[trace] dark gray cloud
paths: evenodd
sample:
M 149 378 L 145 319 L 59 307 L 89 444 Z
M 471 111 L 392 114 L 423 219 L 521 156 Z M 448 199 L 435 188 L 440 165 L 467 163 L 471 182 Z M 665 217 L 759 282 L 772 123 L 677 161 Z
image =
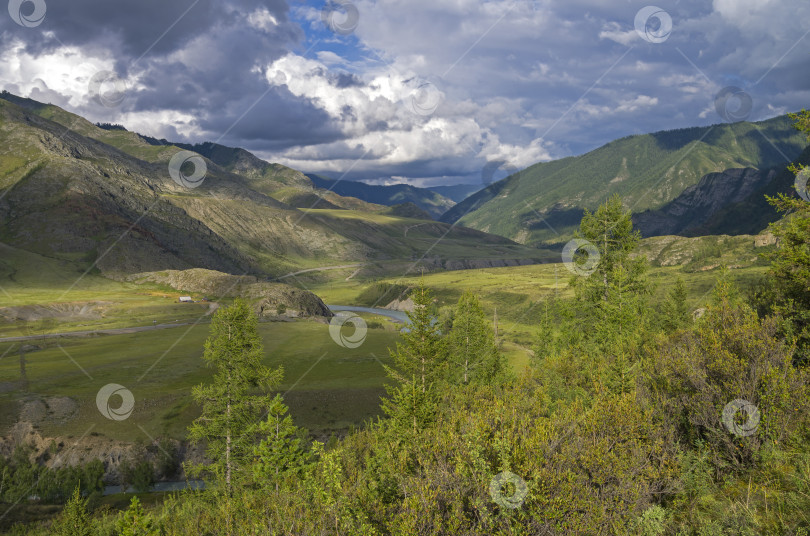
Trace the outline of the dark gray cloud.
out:
M 424 182 L 477 182 L 487 161 L 504 161 L 518 168 L 546 159 L 581 153 L 624 135 L 722 122 L 714 107 L 714 98 L 725 86 L 736 85 L 752 97 L 751 120 L 758 120 L 805 107 L 810 103 L 809 4 L 780 0 L 668 0 L 657 5 L 672 18 L 672 33 L 661 43 L 646 42 L 635 32 L 635 17 L 646 1 L 607 3 L 600 0 L 509 0 L 441 2 L 434 0 L 353 0 L 361 17 L 354 33 L 338 36 L 325 29 L 319 13 L 323 3 L 275 0 L 186 0 L 182 2 L 77 0 L 69 3 L 47 0 L 47 14 L 41 25 L 28 29 L 0 16 L 0 81 L 5 89 L 63 106 L 96 121 L 119 122 L 150 135 L 194 142 L 209 140 L 246 147 L 262 157 L 309 171 L 338 175 L 351 168 L 351 178 Z M 109 109 L 87 97 L 88 78 L 98 69 L 109 69 L 128 82 L 126 100 Z M 427 100 L 414 108 L 414 98 Z

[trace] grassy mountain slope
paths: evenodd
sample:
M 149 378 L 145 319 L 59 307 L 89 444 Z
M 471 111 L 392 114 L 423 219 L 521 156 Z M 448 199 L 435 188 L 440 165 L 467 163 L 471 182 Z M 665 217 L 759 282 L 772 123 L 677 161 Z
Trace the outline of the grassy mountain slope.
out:
M 16 248 L 66 260 L 109 275 L 176 269 L 207 268 L 224 272 L 276 276 L 300 269 L 341 263 L 417 259 L 427 252 L 448 260 L 488 258 L 537 259 L 538 253 L 499 237 L 436 222 L 350 210 L 302 211 L 267 194 L 279 184 L 265 174 L 254 179 L 230 171 L 207 159 L 208 174 L 200 187 L 186 190 L 171 179 L 166 166 L 178 147 L 151 145 L 136 134 L 120 130 L 105 130 L 55 107 L 27 101 L 18 106 L 10 99 L 0 99 L 0 240 Z M 482 244 L 498 247 L 481 252 Z M 441 241 L 443 248 L 431 248 Z
M 537 164 L 510 176 L 467 198 L 442 216 L 441 221 L 454 222 L 511 238 L 523 243 L 559 242 L 571 233 L 578 223 L 583 209 L 594 209 L 610 195 L 619 193 L 627 206 L 635 212 L 659 208 L 679 195 L 688 187 L 696 184 L 706 174 L 733 168 L 767 169 L 779 165 L 797 157 L 806 145 L 804 137 L 792 128 L 792 122 L 786 115 L 761 122 L 726 124 L 668 131 L 622 138 L 581 156 Z
M 765 196 L 774 196 L 780 193 L 789 194 L 795 194 L 794 182 L 796 177 L 793 172 L 786 168 L 780 171 L 766 184 L 758 189 L 741 201 L 730 204 L 716 213 L 694 231 L 694 234 L 712 235 L 723 234 L 735 235 L 740 234 L 756 234 L 766 229 L 769 223 L 775 222 L 780 218 L 780 214 L 766 201 Z M 801 166 L 810 165 L 810 147 L 807 147 L 795 162 Z
M 484 186 L 481 184 L 456 184 L 458 185 L 442 186 L 434 186 L 426 188 L 458 203 L 480 190 Z
M 391 206 L 408 202 L 413 203 L 436 219 L 437 219 L 454 205 L 454 201 L 432 190 L 403 184 L 386 186 L 373 185 L 347 180 L 337 180 L 313 174 L 307 174 L 309 178 L 316 187 L 326 189 L 343 196 L 348 196 L 356 198 L 372 203 Z

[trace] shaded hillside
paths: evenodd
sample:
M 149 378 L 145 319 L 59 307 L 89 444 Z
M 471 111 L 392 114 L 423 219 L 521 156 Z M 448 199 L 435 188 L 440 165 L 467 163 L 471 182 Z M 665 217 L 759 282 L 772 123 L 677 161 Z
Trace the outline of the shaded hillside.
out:
M 794 185 L 796 177 L 794 173 L 787 168 L 783 168 L 766 184 L 749 195 L 744 200 L 730 204 L 715 213 L 704 223 L 693 230 L 694 234 L 706 235 L 713 234 L 754 234 L 765 230 L 769 224 L 778 220 L 781 215 L 767 202 L 765 195 L 774 196 L 780 193 L 797 196 Z M 808 147 L 795 162 L 799 165 L 810 165 L 810 147 Z
M 9 99 L 0 99 L 0 242 L 46 256 L 67 259 L 111 276 L 169 269 L 207 268 L 224 272 L 276 276 L 299 269 L 346 262 L 418 259 L 440 241 L 443 247 L 431 253 L 448 261 L 483 258 L 538 259 L 537 252 L 496 236 L 434 222 L 358 210 L 334 209 L 341 196 L 327 197 L 329 210 L 302 211 L 267 194 L 281 190 L 279 182 L 268 175 L 268 169 L 304 176 L 289 168 L 264 166 L 262 175 L 252 178 L 228 170 L 206 158 L 207 176 L 198 188 L 187 189 L 169 178 L 168 162 L 181 148 L 149 144 L 137 134 L 118 129 L 105 130 L 60 108 L 6 95 Z M 224 161 L 222 150 L 216 147 L 212 155 L 237 169 L 234 160 Z M 237 161 L 257 163 L 236 149 Z M 297 196 L 314 191 L 287 185 Z M 362 201 L 342 199 L 364 210 L 370 207 Z
M 796 159 L 806 145 L 805 137 L 795 130 L 787 115 L 756 123 L 744 122 L 676 130 L 627 137 L 617 140 L 584 155 L 534 165 L 493 184 L 456 205 L 441 217 L 441 221 L 455 222 L 531 244 L 559 241 L 573 233 L 583 209 L 595 209 L 601 201 L 613 194 L 619 194 L 627 206 L 635 212 L 660 208 L 700 181 L 705 175 L 735 168 L 767 169 L 786 164 L 785 157 Z
M 687 188 L 676 198 L 660 209 L 634 214 L 633 218 L 634 226 L 638 228 L 643 237 L 667 235 L 691 235 L 695 229 L 702 225 L 729 204 L 741 202 L 776 177 L 776 170 L 759 170 L 751 168 L 738 168 L 705 175 L 698 184 Z
M 457 204 L 483 188 L 484 184 L 456 184 L 458 185 L 444 186 L 434 186 L 427 188 L 451 200 Z
M 766 200 L 765 195 L 773 196 L 778 193 L 795 194 L 794 187 L 795 175 L 785 165 L 767 170 L 757 170 L 750 168 L 727 170 L 721 173 L 714 173 L 704 176 L 697 185 L 688 188 L 678 197 L 660 209 L 634 214 L 633 218 L 634 224 L 645 237 L 676 234 L 686 236 L 721 234 L 733 235 L 756 234 L 766 229 L 768 224 L 777 220 L 780 216 Z M 802 165 L 810 162 L 810 147 L 794 163 Z
M 371 185 L 355 181 L 345 180 L 336 180 L 313 174 L 307 174 L 309 178 L 316 187 L 326 189 L 343 196 L 348 196 L 356 198 L 372 203 L 390 206 L 410 202 L 414 204 L 429 214 L 436 220 L 454 205 L 454 201 L 443 196 L 430 189 L 413 187 L 405 184 L 385 186 Z

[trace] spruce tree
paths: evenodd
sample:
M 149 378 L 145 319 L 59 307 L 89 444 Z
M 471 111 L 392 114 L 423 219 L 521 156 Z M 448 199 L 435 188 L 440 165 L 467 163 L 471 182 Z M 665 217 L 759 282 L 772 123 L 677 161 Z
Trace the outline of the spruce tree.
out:
M 452 381 L 464 384 L 475 383 L 491 383 L 504 369 L 503 359 L 495 343 L 492 330 L 479 300 L 472 292 L 466 291 L 460 298 L 456 307 L 448 339 L 449 375 Z
M 51 528 L 51 533 L 55 536 L 92 536 L 93 532 L 90 516 L 87 507 L 87 500 L 82 497 L 80 487 L 76 486 L 72 496 L 65 506 L 61 514 Z
M 116 523 L 116 528 L 120 536 L 158 536 L 160 533 L 155 524 L 151 515 L 145 513 L 137 497 L 132 497 L 129 508 L 121 514 Z
M 409 294 L 414 303 L 414 310 L 408 313 L 410 323 L 401 335 L 402 339 L 391 353 L 394 363 L 393 367 L 386 366 L 386 370 L 393 383 L 385 386 L 390 397 L 382 400 L 382 409 L 389 417 L 411 429 L 414 433 L 433 419 L 438 399 L 436 384 L 446 378 L 447 370 L 445 345 L 438 324 L 431 313 L 432 293 L 421 283 Z
M 795 360 L 797 364 L 810 365 L 810 202 L 802 198 L 780 194 L 775 197 L 765 197 L 785 217 L 770 226 L 770 231 L 778 238 L 778 250 L 771 255 L 772 262 L 769 274 L 773 283 L 774 301 L 772 308 L 783 320 L 782 331 L 787 338 L 796 340 L 797 346 Z M 789 114 L 796 122 L 793 127 L 807 134 L 810 142 L 810 111 L 803 110 L 796 114 Z M 790 169 L 797 174 L 801 173 L 810 174 L 810 167 L 791 165 Z
M 258 319 L 245 300 L 238 299 L 230 306 L 221 308 L 216 312 L 211 325 L 211 334 L 206 342 L 203 358 L 209 367 L 215 368 L 213 381 L 209 385 L 202 384 L 193 388 L 192 394 L 195 401 L 202 405 L 202 415 L 192 423 L 189 429 L 189 438 L 196 441 L 205 440 L 207 445 L 206 453 L 212 463 L 207 466 L 193 468 L 198 472 L 203 469 L 210 470 L 223 479 L 227 496 L 231 495 L 235 479 L 243 475 L 253 456 L 253 448 L 258 438 L 260 422 L 272 399 L 268 392 L 279 384 L 283 373 L 281 369 L 271 370 L 262 364 L 263 348 L 257 329 Z
M 593 213 L 586 210 L 581 221 L 577 237 L 589 241 L 597 248 L 600 258 L 594 273 L 586 278 L 573 278 L 572 283 L 587 301 L 595 302 L 599 300 L 607 301 L 612 286 L 616 284 L 618 278 L 622 278 L 622 283 L 627 289 L 635 292 L 644 291 L 646 287 L 644 277 L 647 268 L 646 259 L 642 257 L 630 258 L 631 254 L 636 250 L 640 239 L 640 232 L 634 231 L 630 211 L 625 211 L 619 196 L 614 195 Z
M 254 449 L 253 478 L 263 487 L 267 487 L 272 484 L 278 491 L 280 480 L 288 476 L 301 473 L 311 460 L 311 456 L 307 451 L 302 437 L 302 430 L 295 426 L 291 417 L 288 413 L 288 409 L 280 395 L 276 395 L 269 407 L 267 419 L 260 424 L 259 431 L 265 437 Z
M 662 306 L 661 313 L 661 324 L 664 328 L 668 332 L 680 329 L 688 325 L 690 321 L 690 315 L 687 300 L 687 290 L 682 278 L 679 276 L 676 280 L 675 285 L 668 295 Z

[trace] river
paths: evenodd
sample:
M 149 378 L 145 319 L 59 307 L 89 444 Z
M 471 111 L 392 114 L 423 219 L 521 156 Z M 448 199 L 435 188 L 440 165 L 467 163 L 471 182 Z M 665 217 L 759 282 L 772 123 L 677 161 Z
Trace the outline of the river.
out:
M 333 312 L 341 311 L 358 312 L 362 312 L 384 316 L 388 317 L 399 323 L 410 323 L 406 313 L 401 311 L 380 308 L 376 308 L 356 306 L 332 305 L 326 305 Z

